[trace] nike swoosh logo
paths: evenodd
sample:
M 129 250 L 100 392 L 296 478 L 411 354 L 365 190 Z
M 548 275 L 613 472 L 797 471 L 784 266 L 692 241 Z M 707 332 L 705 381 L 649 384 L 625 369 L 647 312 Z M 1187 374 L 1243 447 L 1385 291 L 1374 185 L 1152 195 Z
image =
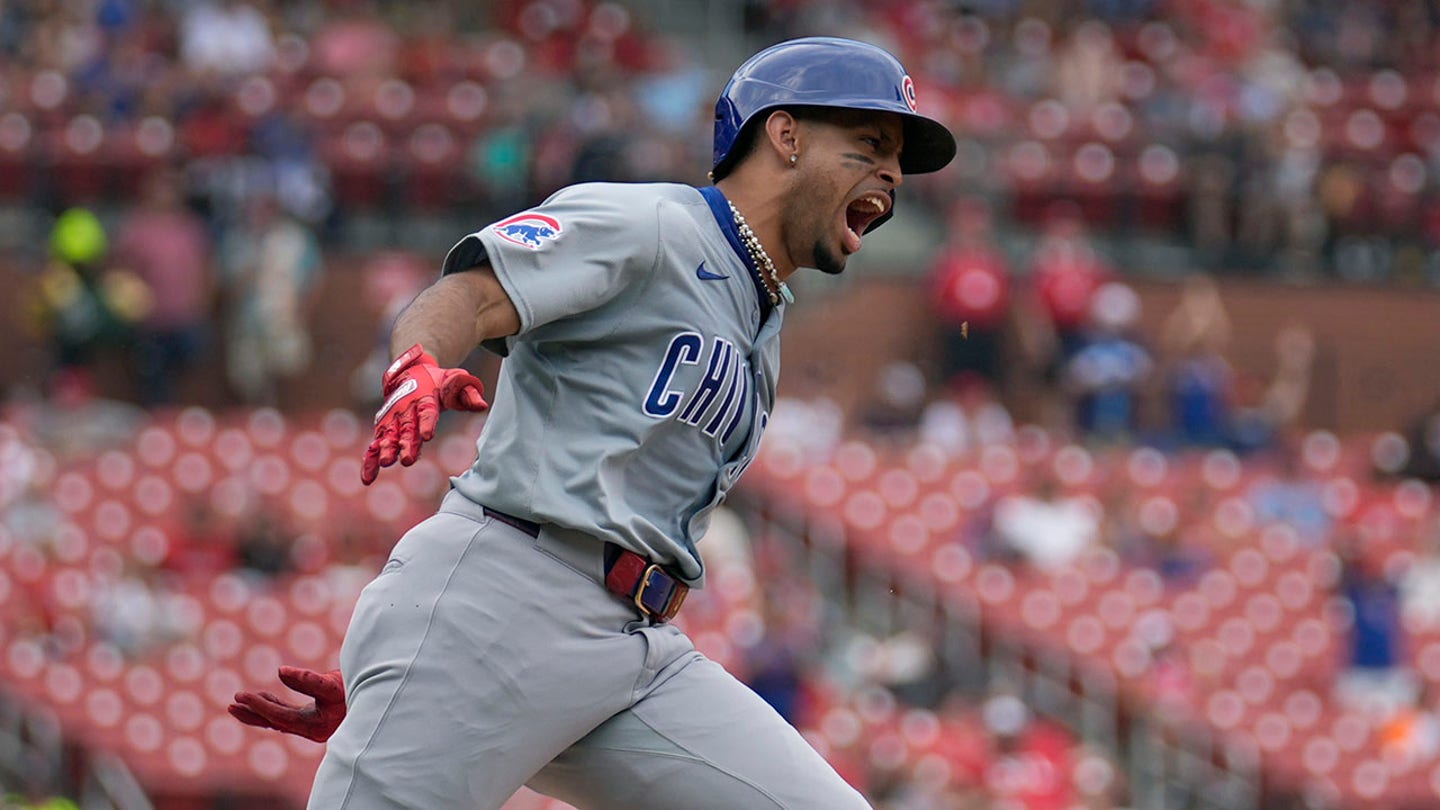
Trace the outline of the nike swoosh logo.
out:
M 696 273 L 697 277 L 702 280 L 721 280 L 726 279 L 730 276 L 722 274 L 717 274 L 707 270 L 703 260 L 697 268 Z

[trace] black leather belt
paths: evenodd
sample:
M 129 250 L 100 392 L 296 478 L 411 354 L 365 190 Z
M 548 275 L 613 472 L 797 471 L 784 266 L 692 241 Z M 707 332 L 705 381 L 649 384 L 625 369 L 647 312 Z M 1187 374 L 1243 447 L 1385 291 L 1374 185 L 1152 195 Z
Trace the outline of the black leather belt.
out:
M 677 614 L 689 592 L 689 586 L 665 568 L 641 555 L 606 541 L 605 546 L 605 585 L 608 590 L 633 605 L 654 624 L 666 623 Z M 539 524 L 483 506 L 483 513 L 489 518 L 510 526 L 534 538 L 538 538 L 541 528 Z
M 507 524 L 537 539 L 540 532 L 540 524 L 523 519 L 483 506 L 483 512 L 486 517 Z

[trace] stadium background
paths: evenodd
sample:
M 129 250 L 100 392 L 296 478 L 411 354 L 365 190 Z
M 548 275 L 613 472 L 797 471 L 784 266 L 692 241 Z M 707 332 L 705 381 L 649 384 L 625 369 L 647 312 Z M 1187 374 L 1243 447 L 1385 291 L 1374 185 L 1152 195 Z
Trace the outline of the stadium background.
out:
M 871 238 L 843 279 L 800 277 L 785 349 L 784 403 L 729 518 L 707 540 L 716 582 L 682 617 L 700 647 L 757 686 L 881 808 L 1433 807 L 1439 802 L 1440 516 L 1432 502 L 1440 467 L 1440 389 L 1433 370 L 1440 286 L 1438 11 L 1426 2 L 1188 0 L 592 3 L 579 0 L 467 3 L 36 0 L 0 4 L 0 282 L 0 780 L 8 806 L 205 808 L 301 806 L 320 747 L 240 727 L 222 712 L 231 691 L 275 684 L 279 662 L 330 668 L 354 597 L 400 532 L 430 510 L 450 473 L 468 465 L 480 419 L 449 416 L 421 463 L 362 491 L 355 469 L 377 393 L 382 330 L 458 236 L 576 180 L 704 180 L 712 99 L 731 67 L 756 48 L 789 36 L 837 33 L 889 46 L 916 75 L 922 109 L 950 123 L 962 145 L 952 168 L 905 182 L 903 215 Z M 477 353 L 469 365 L 493 382 L 495 362 Z M 523 794 L 514 809 L 550 805 Z

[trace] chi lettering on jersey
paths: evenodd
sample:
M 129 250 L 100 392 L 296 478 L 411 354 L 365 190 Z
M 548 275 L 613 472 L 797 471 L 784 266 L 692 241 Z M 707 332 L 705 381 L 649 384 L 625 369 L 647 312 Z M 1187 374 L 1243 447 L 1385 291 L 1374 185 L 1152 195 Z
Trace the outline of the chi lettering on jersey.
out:
M 694 331 L 673 336 L 645 399 L 643 409 L 648 416 L 659 419 L 671 417 L 702 430 L 706 435 L 727 441 L 739 424 L 752 393 L 749 362 L 731 341 L 718 337 L 707 340 Z M 683 367 L 703 365 L 704 371 L 688 389 L 676 384 Z

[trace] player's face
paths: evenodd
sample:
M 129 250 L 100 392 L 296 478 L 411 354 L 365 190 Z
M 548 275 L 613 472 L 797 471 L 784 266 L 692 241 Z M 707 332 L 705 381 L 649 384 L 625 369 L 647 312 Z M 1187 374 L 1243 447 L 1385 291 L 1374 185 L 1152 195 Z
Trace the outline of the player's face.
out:
M 818 121 L 806 121 L 802 152 L 796 165 L 797 181 L 793 186 L 789 210 L 794 212 L 788 232 L 787 247 L 800 264 L 808 264 L 828 274 L 842 273 L 848 256 L 859 251 L 866 228 L 893 207 L 893 190 L 903 182 L 898 158 L 903 145 L 903 124 L 898 114 L 877 112 L 846 111 Z

